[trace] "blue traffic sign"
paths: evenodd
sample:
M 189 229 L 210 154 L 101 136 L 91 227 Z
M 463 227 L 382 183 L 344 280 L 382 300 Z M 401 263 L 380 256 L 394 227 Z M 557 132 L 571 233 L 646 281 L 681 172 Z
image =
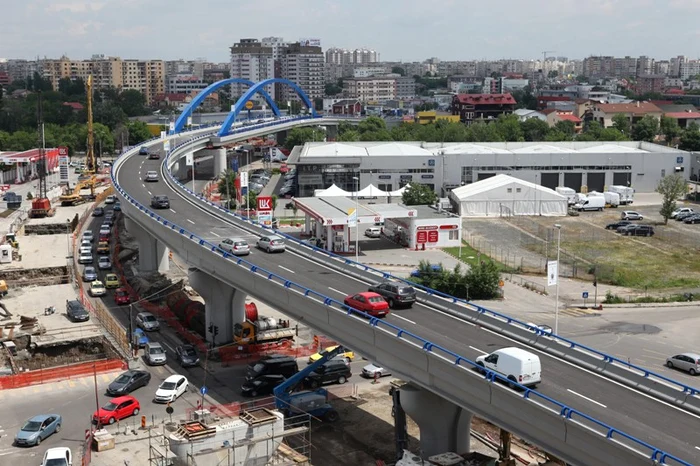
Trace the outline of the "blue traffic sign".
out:
M 208 388 L 206 386 L 202 386 L 200 389 L 200 394 L 202 395 L 206 395 L 208 391 Z
M 583 299 L 587 299 L 589 295 L 590 294 L 586 291 L 585 290 L 582 294 Z

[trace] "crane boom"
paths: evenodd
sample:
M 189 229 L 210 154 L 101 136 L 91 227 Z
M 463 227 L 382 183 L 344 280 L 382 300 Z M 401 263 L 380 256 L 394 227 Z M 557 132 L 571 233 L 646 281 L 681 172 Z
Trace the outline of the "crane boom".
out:
M 93 88 L 92 75 L 89 75 L 86 84 L 87 110 L 87 141 L 86 164 L 86 169 L 83 174 L 93 175 L 96 171 L 96 164 L 94 152 L 94 132 L 93 123 L 92 100 L 92 92 Z

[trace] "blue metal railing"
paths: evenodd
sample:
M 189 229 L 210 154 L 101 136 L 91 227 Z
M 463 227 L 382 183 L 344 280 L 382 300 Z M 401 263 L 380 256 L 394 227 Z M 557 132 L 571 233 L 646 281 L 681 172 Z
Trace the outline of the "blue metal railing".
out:
M 465 369 L 483 371 L 485 380 L 491 383 L 500 382 L 516 386 L 521 390 L 520 394 L 524 399 L 538 398 L 558 408 L 559 415 L 570 420 L 583 419 L 601 428 L 606 438 L 611 440 L 621 437 L 648 451 L 649 459 L 666 464 L 668 460 L 684 466 L 693 465 L 647 443 L 532 389 L 523 386 L 478 365 L 474 362 L 408 331 L 375 317 L 370 316 L 330 297 L 324 295 L 222 250 L 216 245 L 178 225 L 165 219 L 129 195 L 119 184 L 115 174 L 123 157 L 127 156 L 137 149 L 131 149 L 121 154 L 112 167 L 111 177 L 114 187 L 126 200 L 149 218 L 187 238 L 202 247 L 231 261 L 251 273 L 262 276 L 290 290 L 296 291 L 311 299 L 351 316 L 356 316 L 366 320 L 370 326 L 380 328 L 396 338 L 421 347 L 427 352 L 446 359 L 452 359 L 455 365 Z M 428 294 L 438 296 L 476 308 L 480 313 L 487 313 L 500 318 L 511 324 L 515 323 L 531 330 L 555 337 L 572 345 L 607 357 L 609 361 L 621 361 L 613 357 L 533 327 L 516 319 L 428 288 L 415 285 Z M 245 221 L 245 218 L 207 200 L 187 188 L 174 178 L 167 167 L 170 156 L 179 148 L 198 140 L 210 137 L 212 134 L 204 134 L 187 140 L 177 145 L 165 158 L 166 173 L 170 179 L 188 192 L 204 200 L 214 207 Z M 346 264 L 350 264 L 380 273 L 387 278 L 391 277 L 410 283 L 405 280 L 386 273 L 332 254 L 318 248 L 299 242 L 316 250 L 321 251 L 336 259 L 344 260 Z M 302 117 L 241 128 L 231 134 L 241 133 L 265 127 L 288 123 L 292 120 L 306 120 L 310 117 Z M 154 138 L 139 145 L 147 145 L 158 138 Z M 658 376 L 660 378 L 681 385 L 673 380 Z M 697 394 L 697 390 L 688 387 L 692 394 Z M 644 370 L 650 374 L 657 375 Z

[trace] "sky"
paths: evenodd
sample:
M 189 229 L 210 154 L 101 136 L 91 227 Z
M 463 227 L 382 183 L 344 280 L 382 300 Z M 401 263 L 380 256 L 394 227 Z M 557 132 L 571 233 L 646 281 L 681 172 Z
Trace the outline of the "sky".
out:
M 635 56 L 644 55 L 660 59 L 683 54 L 694 59 L 700 55 L 700 0 L 420 0 L 169 0 L 0 0 L 0 58 L 58 58 L 64 54 L 73 59 L 88 59 L 94 54 L 141 59 L 204 59 L 215 62 L 229 61 L 229 46 L 243 38 L 282 37 L 289 42 L 304 38 L 319 38 L 323 47 L 369 48 L 378 52 L 382 61 L 421 61 L 434 56 L 444 60 L 498 59 L 538 59 L 546 49 L 552 55 L 581 58 L 591 55 Z

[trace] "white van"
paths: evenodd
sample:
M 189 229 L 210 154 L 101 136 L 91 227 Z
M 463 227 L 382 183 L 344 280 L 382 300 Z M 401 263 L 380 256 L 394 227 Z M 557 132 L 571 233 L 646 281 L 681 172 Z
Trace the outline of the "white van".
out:
M 584 201 L 580 203 L 575 204 L 574 208 L 579 211 L 602 211 L 606 204 L 605 197 L 601 195 L 602 196 L 590 196 Z
M 538 356 L 522 349 L 514 347 L 506 347 L 487 355 L 482 355 L 476 358 L 476 363 L 481 366 L 498 373 L 508 379 L 528 387 L 534 387 L 541 382 L 541 363 Z

